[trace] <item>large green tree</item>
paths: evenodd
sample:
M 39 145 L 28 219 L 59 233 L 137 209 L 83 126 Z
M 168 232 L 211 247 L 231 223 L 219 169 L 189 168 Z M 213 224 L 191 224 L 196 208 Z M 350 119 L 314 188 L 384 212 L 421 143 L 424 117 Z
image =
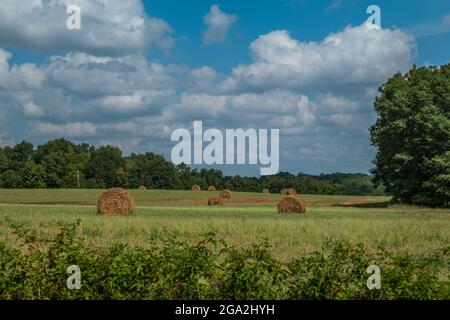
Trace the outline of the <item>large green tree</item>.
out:
M 375 161 L 376 167 L 373 171 L 375 178 L 375 182 L 383 184 L 388 192 L 392 194 L 395 200 L 415 204 L 437 206 L 448 206 L 450 202 L 450 64 L 439 67 L 428 67 L 414 68 L 404 75 L 399 73 L 390 78 L 380 89 L 381 95 L 375 99 L 375 109 L 378 114 L 377 122 L 370 129 L 373 143 L 378 149 Z

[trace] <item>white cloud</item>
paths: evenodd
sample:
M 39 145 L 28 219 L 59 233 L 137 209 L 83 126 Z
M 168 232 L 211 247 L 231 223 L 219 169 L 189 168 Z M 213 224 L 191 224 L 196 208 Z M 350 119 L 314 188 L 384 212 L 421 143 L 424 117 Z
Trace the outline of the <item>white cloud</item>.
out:
M 40 88 L 45 78 L 45 74 L 34 64 L 27 63 L 19 65 L 13 65 L 11 68 L 8 62 L 8 60 L 13 56 L 9 53 L 0 48 L 0 89 L 16 90 L 25 88 L 38 89 Z
M 207 26 L 207 30 L 205 32 L 203 36 L 203 42 L 206 44 L 212 44 L 221 42 L 225 41 L 228 35 L 229 30 L 233 23 L 237 22 L 237 16 L 223 12 L 218 5 L 212 5 L 209 13 L 204 17 L 204 21 Z
M 114 1 L 116 0 L 1 0 L 0 5 L 0 43 L 25 49 L 45 51 L 52 50 L 70 50 L 104 54 L 121 54 L 145 50 L 150 43 L 164 49 L 170 48 L 173 44 L 173 40 L 170 36 L 171 28 L 165 21 L 147 16 L 140 0 Z M 66 26 L 66 21 L 69 16 L 66 12 L 67 5 L 78 5 L 81 10 L 81 30 L 69 30 Z
M 98 100 L 98 105 L 104 110 L 108 112 L 113 112 L 122 114 L 126 114 L 131 112 L 140 111 L 144 111 L 151 106 L 158 105 L 165 105 L 168 100 L 176 94 L 171 90 L 138 90 L 129 95 L 108 95 L 103 97 Z
M 25 116 L 32 118 L 36 117 L 40 117 L 44 115 L 44 113 L 42 109 L 37 105 L 32 102 L 28 102 L 23 105 L 24 111 Z
M 74 123 L 59 124 L 45 123 L 37 123 L 36 127 L 32 131 L 40 135 L 48 137 L 59 137 L 63 136 L 68 137 L 87 137 L 95 135 L 96 131 L 94 124 L 86 122 L 78 122 Z
M 251 44 L 250 48 L 254 62 L 248 65 L 242 65 L 234 68 L 231 75 L 222 85 L 224 90 L 263 90 L 276 87 L 304 91 L 312 88 L 316 90 L 333 89 L 339 89 L 352 90 L 352 85 L 357 85 L 358 89 L 371 87 L 384 81 L 395 72 L 407 70 L 411 66 L 415 51 L 414 39 L 401 31 L 388 29 L 376 30 L 370 30 L 363 25 L 358 27 L 348 27 L 341 32 L 331 34 L 321 42 L 301 42 L 291 37 L 289 33 L 285 30 L 274 31 L 268 34 L 261 36 Z

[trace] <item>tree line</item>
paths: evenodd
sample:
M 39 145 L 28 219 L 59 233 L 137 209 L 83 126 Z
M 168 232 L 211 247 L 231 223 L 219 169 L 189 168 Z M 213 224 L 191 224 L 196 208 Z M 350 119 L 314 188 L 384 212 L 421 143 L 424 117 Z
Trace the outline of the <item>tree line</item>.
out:
M 383 188 L 375 188 L 371 181 L 371 176 L 363 174 L 349 174 L 339 173 L 314 176 L 301 173 L 295 175 L 287 172 L 281 172 L 275 175 L 258 177 L 234 176 L 224 176 L 221 170 L 211 169 L 194 169 L 184 164 L 175 165 L 168 161 L 162 156 L 154 153 L 134 154 L 124 156 L 119 148 L 110 145 L 97 147 L 85 143 L 77 144 L 65 139 L 57 139 L 38 146 L 34 148 L 33 144 L 23 141 L 12 147 L 6 147 L 0 148 L 0 188 L 101 188 L 120 187 L 132 189 L 144 186 L 150 189 L 181 189 L 188 190 L 195 184 L 200 185 L 204 191 L 209 185 L 213 185 L 220 189 L 226 188 L 237 191 L 260 192 L 264 188 L 268 188 L 273 192 L 278 192 L 285 187 L 294 188 L 299 192 L 305 194 L 326 194 L 337 195 L 341 194 L 358 195 L 379 195 L 384 193 Z

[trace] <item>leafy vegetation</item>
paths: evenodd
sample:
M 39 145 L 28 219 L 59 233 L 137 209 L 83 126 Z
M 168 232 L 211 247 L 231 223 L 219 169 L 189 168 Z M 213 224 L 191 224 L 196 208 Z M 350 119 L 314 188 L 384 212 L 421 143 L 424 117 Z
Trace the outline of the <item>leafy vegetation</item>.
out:
M 320 250 L 310 252 L 284 263 L 273 258 L 267 241 L 249 246 L 237 247 L 231 246 L 213 234 L 207 234 L 195 244 L 181 241 L 172 235 L 168 235 L 148 238 L 149 247 L 130 246 L 118 243 L 100 248 L 87 245 L 81 231 L 82 224 L 79 220 L 76 224 L 64 224 L 54 238 L 39 238 L 35 231 L 18 224 L 10 224 L 9 228 L 21 247 L 15 248 L 0 242 L 0 299 L 7 299 L 450 299 L 450 286 L 448 268 L 450 264 L 450 247 L 446 246 L 420 256 L 404 253 L 393 253 L 381 248 L 369 250 L 362 245 L 338 239 L 327 239 Z M 381 267 L 382 285 L 381 290 L 369 290 L 366 285 L 367 276 L 366 269 L 371 263 Z M 66 288 L 67 267 L 74 264 L 80 266 L 82 286 L 80 290 L 70 290 Z

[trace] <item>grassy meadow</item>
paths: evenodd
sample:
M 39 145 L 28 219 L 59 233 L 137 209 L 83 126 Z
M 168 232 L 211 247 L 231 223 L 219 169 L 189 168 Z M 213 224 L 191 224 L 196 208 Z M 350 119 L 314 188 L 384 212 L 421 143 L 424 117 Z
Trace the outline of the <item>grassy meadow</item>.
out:
M 352 241 L 365 243 L 369 246 L 383 245 L 394 250 L 408 250 L 419 253 L 450 243 L 450 210 L 387 205 L 388 197 L 329 196 L 311 195 L 300 196 L 307 204 L 307 213 L 303 215 L 281 215 L 277 213 L 276 205 L 282 196 L 278 194 L 233 193 L 233 198 L 227 201 L 223 207 L 207 207 L 207 198 L 219 192 L 166 191 L 162 190 L 131 191 L 137 206 L 133 215 L 128 217 L 97 215 L 96 210 L 96 201 L 103 190 L 1 190 L 0 195 L 0 240 L 9 240 L 6 223 L 22 223 L 26 226 L 38 231 L 41 235 L 51 235 L 56 233 L 61 222 L 73 222 L 81 218 L 84 236 L 95 245 L 107 245 L 118 242 L 144 246 L 149 235 L 169 233 L 194 242 L 205 233 L 214 232 L 220 237 L 235 245 L 246 245 L 268 238 L 275 256 L 282 258 L 289 258 L 319 248 L 325 239 L 332 237 L 343 238 Z
M 103 190 L 4 190 L 0 191 L 0 256 L 5 262 L 0 261 L 0 299 L 437 299 L 450 299 L 450 210 L 391 205 L 388 197 L 328 196 L 300 195 L 307 205 L 307 214 L 278 214 L 276 204 L 283 197 L 278 194 L 234 193 L 232 199 L 226 200 L 223 207 L 207 207 L 207 198 L 219 192 L 205 192 L 154 190 L 130 190 L 137 206 L 132 216 L 103 216 L 96 213 L 96 202 Z M 366 288 L 366 267 L 372 263 L 383 265 L 383 289 L 372 291 Z M 79 264 L 83 273 L 84 289 L 72 291 L 66 288 L 66 267 L 74 263 Z

